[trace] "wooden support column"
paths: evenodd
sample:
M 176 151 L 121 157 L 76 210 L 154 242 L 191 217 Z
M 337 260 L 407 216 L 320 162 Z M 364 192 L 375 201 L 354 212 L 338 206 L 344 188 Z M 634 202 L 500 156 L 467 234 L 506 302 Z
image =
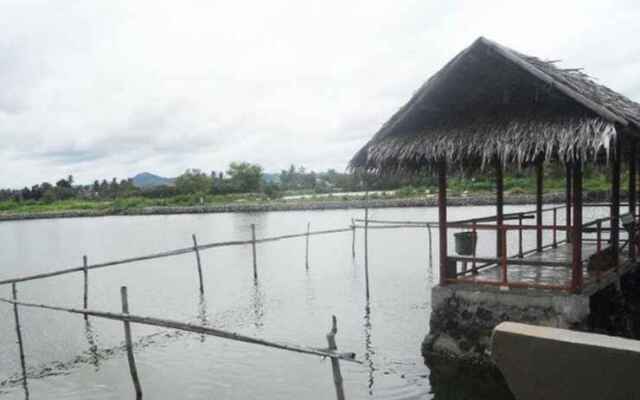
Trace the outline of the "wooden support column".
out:
M 542 235 L 543 215 L 542 211 L 543 201 L 543 186 L 544 174 L 543 161 L 540 157 L 536 164 L 536 223 L 537 227 L 536 232 L 536 248 L 538 252 L 542 251 L 543 244 Z
M 134 356 L 130 325 L 130 321 L 123 321 L 126 347 L 128 362 L 131 375 L 137 400 L 142 399 L 142 391 L 140 383 Z M 128 314 L 129 312 L 128 304 L 127 287 L 122 285 L 121 290 L 122 314 Z
M 444 159 L 438 163 L 438 193 L 439 237 L 440 285 L 445 285 L 447 278 L 447 241 L 447 196 L 446 192 L 447 186 L 447 170 L 446 161 Z
M 567 243 L 571 243 L 570 236 L 570 231 L 572 216 L 572 170 L 571 163 L 566 163 L 566 176 L 565 181 L 566 185 L 565 190 L 565 204 L 566 212 L 565 221 L 565 225 L 567 228 Z
M 611 208 L 610 212 L 611 222 L 611 246 L 614 255 L 618 256 L 619 246 L 620 202 L 621 165 L 622 133 L 618 130 L 618 134 L 614 141 L 614 152 L 612 164 L 611 175 L 612 186 L 611 189 Z
M 572 264 L 572 276 L 571 285 L 573 293 L 581 290 L 583 281 L 582 260 L 582 166 L 581 161 L 575 161 L 573 165 L 573 214 L 572 237 L 572 247 L 573 251 Z
M 635 218 L 637 214 L 637 158 L 636 154 L 637 148 L 637 142 L 636 138 L 633 138 L 630 143 L 628 166 L 629 170 L 629 182 L 628 191 L 629 211 Z M 630 242 L 629 249 L 629 255 L 632 260 L 636 260 L 636 247 Z
M 499 228 L 496 231 L 496 242 L 497 246 L 496 251 L 496 257 L 498 258 L 502 257 L 503 248 L 503 244 L 502 242 L 504 238 L 503 233 L 500 228 L 503 226 L 504 220 L 504 214 L 503 210 L 504 200 L 504 193 L 503 168 L 501 162 L 497 156 L 495 161 L 496 179 L 496 223 Z

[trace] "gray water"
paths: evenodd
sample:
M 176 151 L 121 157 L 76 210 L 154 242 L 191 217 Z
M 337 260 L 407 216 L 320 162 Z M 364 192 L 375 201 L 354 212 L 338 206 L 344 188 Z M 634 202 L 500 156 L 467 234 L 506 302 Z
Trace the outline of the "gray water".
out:
M 332 314 L 338 316 L 338 349 L 355 352 L 363 365 L 341 362 L 346 394 L 349 399 L 491 398 L 484 395 L 461 397 L 454 387 L 434 388 L 420 353 L 420 343 L 428 331 L 431 287 L 438 277 L 430 271 L 427 229 L 371 230 L 369 236 L 370 303 L 365 298 L 363 231 L 357 231 L 355 259 L 351 255 L 351 232 L 311 237 L 309 270 L 305 269 L 305 239 L 301 238 L 257 245 L 259 281 L 254 282 L 250 246 L 211 249 L 201 252 L 205 289 L 204 297 L 199 296 L 195 255 L 190 254 L 90 271 L 89 308 L 120 312 L 120 286 L 128 285 L 130 313 L 193 322 L 267 339 L 324 348 Z M 82 265 L 82 254 L 88 254 L 90 264 L 99 262 L 190 246 L 193 232 L 201 243 L 250 239 L 250 224 L 255 223 L 257 238 L 304 232 L 309 221 L 313 230 L 347 227 L 352 218 L 362 218 L 363 210 L 320 211 L 86 218 L 11 222 L 0 223 L 0 279 Z M 330 363 L 317 357 L 153 327 L 132 325 L 139 374 L 146 399 L 264 398 L 275 399 L 335 399 Z M 121 350 L 123 330 L 121 322 L 92 318 L 86 324 L 82 316 L 43 310 L 20 308 L 20 313 L 29 378 L 28 387 L 31 399 L 119 399 L 134 396 L 125 354 Z M 18 284 L 18 296 L 20 300 L 80 308 L 82 304 L 82 273 L 78 273 Z M 1 399 L 24 399 L 26 394 L 21 384 L 8 382 L 21 375 L 12 306 L 0 303 L 0 390 Z M 436 208 L 371 209 L 371 219 L 437 220 Z M 453 207 L 449 209 L 449 220 L 494 215 L 495 207 Z M 491 235 L 480 235 L 479 256 L 496 248 Z M 437 270 L 437 231 L 433 232 L 433 266 Z M 10 298 L 10 285 L 0 287 L 0 297 Z M 530 210 L 531 206 L 507 207 L 505 212 Z

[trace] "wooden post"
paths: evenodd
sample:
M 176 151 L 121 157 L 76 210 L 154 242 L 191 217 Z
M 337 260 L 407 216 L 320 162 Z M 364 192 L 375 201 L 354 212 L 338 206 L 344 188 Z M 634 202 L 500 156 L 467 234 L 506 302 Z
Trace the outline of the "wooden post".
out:
M 566 165 L 566 172 L 565 185 L 566 183 L 565 192 L 565 200 L 566 214 L 565 218 L 566 232 L 566 237 L 567 243 L 571 243 L 570 236 L 571 236 L 570 231 L 572 216 L 572 168 L 571 163 L 567 162 Z
M 498 231 L 501 236 L 501 243 L 502 247 L 500 251 L 500 255 L 502 274 L 502 286 L 508 287 L 508 272 L 507 267 L 508 269 L 507 258 L 507 229 L 501 225 L 498 230 Z
M 446 160 L 442 160 L 438 162 L 438 190 L 439 234 L 439 248 L 440 266 L 439 270 L 440 274 L 440 285 L 445 285 L 447 281 L 447 258 L 448 254 L 447 245 L 447 196 L 446 192 L 447 186 L 447 171 Z
M 518 215 L 518 227 L 519 225 L 518 232 L 518 256 L 519 258 L 523 258 L 523 232 L 522 228 L 523 224 L 523 215 L 522 213 Z
M 142 391 L 138 376 L 134 355 L 133 351 L 131 335 L 130 323 L 127 321 L 123 321 L 126 346 L 129 367 L 136 394 L 136 399 L 142 399 Z M 122 314 L 129 314 L 128 302 L 127 287 L 122 285 L 121 290 Z
M 336 389 L 336 396 L 338 400 L 344 400 L 345 398 L 344 390 L 343 385 L 343 380 L 340 369 L 339 360 L 336 358 L 331 358 L 332 369 L 335 387 Z M 330 351 L 336 351 L 337 347 L 336 343 L 335 336 L 337 332 L 337 320 L 334 314 L 332 317 L 332 327 L 330 331 L 327 336 L 328 347 Z
M 251 224 L 252 240 L 252 247 L 253 263 L 253 267 L 254 279 L 257 280 L 258 278 L 257 269 L 256 248 L 256 239 L 255 228 L 255 224 Z
M 611 174 L 611 180 L 612 184 L 611 189 L 611 209 L 610 213 L 611 221 L 611 248 L 617 261 L 619 258 L 619 241 L 620 207 L 620 193 L 621 171 L 622 132 L 618 130 L 618 134 L 614 141 L 614 150 Z M 616 266 L 618 264 L 616 260 Z
M 352 217 L 351 221 L 352 233 L 352 257 L 355 258 L 356 254 L 355 248 L 356 230 L 355 220 Z
M 307 227 L 306 240 L 305 259 L 305 264 L 307 270 L 309 267 L 309 242 L 310 226 L 310 222 L 308 222 Z
M 543 202 L 543 188 L 544 172 L 543 161 L 541 157 L 536 164 L 536 222 L 537 226 L 536 233 L 536 248 L 538 252 L 542 252 L 543 242 L 542 230 L 543 220 L 543 214 L 542 210 Z
M 503 247 L 502 243 L 503 237 L 501 230 L 504 222 L 504 214 L 503 210 L 504 200 L 504 192 L 503 169 L 500 159 L 497 156 L 495 161 L 496 177 L 496 223 L 498 227 L 496 231 L 496 257 L 501 257 L 502 255 Z
M 554 208 L 553 211 L 553 247 L 556 248 L 557 248 L 557 208 Z
M 573 247 L 572 270 L 572 275 L 571 286 L 573 292 L 579 292 L 582 288 L 583 281 L 582 258 L 582 171 L 582 164 L 581 160 L 576 160 L 573 165 L 573 213 L 572 240 Z
M 477 258 L 477 232 L 476 223 L 475 220 L 472 224 L 472 232 L 474 239 L 476 242 L 473 247 L 473 252 L 472 257 L 473 255 L 472 266 L 472 271 L 473 275 L 477 275 L 478 274 L 477 269 L 476 256 Z
M 194 247 L 194 251 L 196 256 L 197 266 L 199 281 L 199 285 L 200 293 L 204 295 L 203 277 L 201 267 L 201 260 L 198 246 L 196 236 L 195 234 L 192 234 L 192 238 Z
M 635 221 L 637 206 L 637 158 L 636 154 L 637 148 L 637 140 L 633 138 L 631 139 L 628 164 L 629 172 L 628 200 L 629 202 L 629 211 L 633 216 Z M 636 247 L 632 241 L 630 241 L 629 248 L 629 255 L 631 260 L 636 260 Z
M 86 255 L 84 255 L 83 258 L 83 264 L 84 286 L 84 290 L 83 303 L 84 309 L 88 309 L 88 259 Z M 88 316 L 85 314 L 83 319 L 87 320 Z
M 25 389 L 25 398 L 29 399 L 29 394 L 27 384 L 27 376 L 25 359 L 23 343 L 18 310 L 18 305 L 14 303 L 13 305 L 16 330 L 17 339 L 18 341 L 20 361 L 22 370 L 23 378 L 22 376 L 24 391 Z M 12 297 L 13 301 L 17 301 L 17 290 L 16 283 L 12 283 Z
M 365 269 L 366 291 L 366 299 L 369 300 L 370 296 L 369 276 L 368 259 L 368 223 L 369 225 L 368 218 L 368 189 L 365 195 L 365 215 L 364 238 L 364 249 Z

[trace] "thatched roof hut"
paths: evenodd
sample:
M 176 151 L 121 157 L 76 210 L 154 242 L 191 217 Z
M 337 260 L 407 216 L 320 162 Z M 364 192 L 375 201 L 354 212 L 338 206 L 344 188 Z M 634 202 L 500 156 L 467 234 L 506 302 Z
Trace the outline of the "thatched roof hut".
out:
M 640 137 L 640 105 L 596 82 L 578 69 L 562 69 L 547 61 L 525 55 L 484 38 L 480 37 L 422 85 L 409 102 L 398 111 L 351 160 L 350 168 L 375 173 L 403 173 L 432 168 L 436 162 L 442 161 L 468 169 L 483 166 L 493 160 L 520 166 L 539 160 L 570 162 L 576 160 L 605 160 L 610 151 L 612 141 L 622 134 Z

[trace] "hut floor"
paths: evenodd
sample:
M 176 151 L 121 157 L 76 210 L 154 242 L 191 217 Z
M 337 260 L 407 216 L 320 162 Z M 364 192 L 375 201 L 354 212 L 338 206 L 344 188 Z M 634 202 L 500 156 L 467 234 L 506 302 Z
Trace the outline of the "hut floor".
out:
M 571 282 L 571 267 L 565 266 L 513 265 L 508 265 L 507 272 L 507 278 L 510 283 L 521 283 L 539 285 L 570 286 Z M 565 262 L 569 264 L 572 258 L 572 247 L 566 243 L 559 244 L 557 248 L 550 248 L 538 253 L 534 253 L 527 256 L 523 259 L 539 262 Z M 600 283 L 605 283 L 602 278 L 607 275 L 605 272 L 601 273 L 601 282 L 597 282 L 595 271 L 590 271 L 586 268 L 587 260 L 598 251 L 595 243 L 584 242 L 582 249 L 582 257 L 584 261 L 583 275 L 586 289 L 591 285 L 600 286 Z M 476 276 L 469 274 L 466 278 L 477 282 L 488 281 L 501 281 L 501 270 L 500 266 L 493 266 L 480 270 Z M 624 265 L 628 264 L 628 258 L 626 254 L 621 254 L 620 264 Z

